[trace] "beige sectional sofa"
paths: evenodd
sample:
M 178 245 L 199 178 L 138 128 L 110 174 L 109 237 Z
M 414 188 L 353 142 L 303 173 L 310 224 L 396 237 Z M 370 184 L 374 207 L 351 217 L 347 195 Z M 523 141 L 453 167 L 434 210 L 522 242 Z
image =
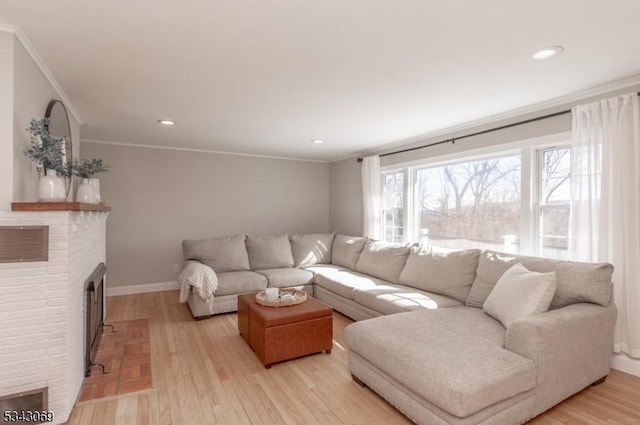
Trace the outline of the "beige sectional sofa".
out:
M 239 236 L 214 240 L 184 241 L 185 260 L 195 260 L 211 266 L 220 280 L 213 302 L 204 302 L 192 293 L 188 302 L 195 317 L 235 310 L 237 293 L 262 289 L 267 286 L 300 286 L 342 313 L 358 321 L 346 328 L 350 370 L 356 380 L 374 390 L 418 424 L 516 424 L 523 423 L 608 374 L 616 313 L 612 300 L 612 265 L 570 262 L 475 250 L 446 251 L 428 247 L 393 244 L 336 234 L 312 234 L 290 236 Z M 518 266 L 534 279 L 547 279 L 544 294 L 525 280 L 522 285 L 524 296 L 515 295 L 513 305 L 496 306 L 497 292 L 519 288 L 505 282 Z M 537 293 L 540 297 L 532 313 L 518 316 L 518 302 L 531 303 L 530 298 Z

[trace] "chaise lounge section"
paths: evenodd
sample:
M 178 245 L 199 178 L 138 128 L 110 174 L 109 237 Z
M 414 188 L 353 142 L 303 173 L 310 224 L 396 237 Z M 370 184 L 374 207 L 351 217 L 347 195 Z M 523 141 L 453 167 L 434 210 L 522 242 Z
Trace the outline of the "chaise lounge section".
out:
M 611 265 L 560 261 L 485 251 L 480 258 L 476 275 L 463 306 L 410 312 L 375 318 L 349 325 L 345 331 L 350 349 L 349 366 L 354 379 L 374 390 L 418 424 L 521 424 L 588 386 L 606 377 L 609 371 L 616 311 L 611 301 Z M 536 314 L 525 315 L 506 324 L 487 313 L 487 300 L 502 277 L 517 263 L 540 274 L 553 273 L 557 284 L 550 310 Z

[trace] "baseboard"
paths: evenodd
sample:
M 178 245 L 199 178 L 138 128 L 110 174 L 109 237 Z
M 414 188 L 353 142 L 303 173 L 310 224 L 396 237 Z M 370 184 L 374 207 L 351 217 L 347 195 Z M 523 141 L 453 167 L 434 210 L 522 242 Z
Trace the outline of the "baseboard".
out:
M 175 281 L 170 281 L 168 282 L 164 282 L 123 286 L 109 287 L 107 283 L 106 297 L 125 295 L 137 294 L 173 290 L 179 289 L 179 284 Z
M 620 371 L 634 375 L 640 377 L 640 359 L 633 359 L 624 354 L 620 353 L 621 354 L 614 354 L 611 363 L 611 367 Z

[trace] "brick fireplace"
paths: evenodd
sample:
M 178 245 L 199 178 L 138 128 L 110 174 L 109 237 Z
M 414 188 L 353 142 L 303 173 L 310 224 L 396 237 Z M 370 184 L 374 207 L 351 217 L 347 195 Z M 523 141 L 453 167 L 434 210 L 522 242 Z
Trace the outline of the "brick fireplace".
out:
M 87 280 L 100 263 L 106 263 L 105 235 L 107 211 L 0 211 L 0 226 L 48 226 L 48 260 L 36 262 L 16 262 L 0 263 L 0 342 L 0 397 L 48 387 L 48 408 L 55 413 L 54 423 L 63 423 L 67 420 L 78 397 L 85 371 L 85 288 Z

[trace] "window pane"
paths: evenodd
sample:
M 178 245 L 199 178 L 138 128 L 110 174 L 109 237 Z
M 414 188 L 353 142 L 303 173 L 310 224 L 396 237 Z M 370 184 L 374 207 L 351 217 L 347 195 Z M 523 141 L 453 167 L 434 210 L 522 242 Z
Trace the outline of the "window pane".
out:
M 399 172 L 382 173 L 383 180 L 382 207 L 382 234 L 383 240 L 390 242 L 403 242 L 404 204 L 404 172 L 398 171 Z
M 541 256 L 561 259 L 567 259 L 568 255 L 568 239 L 569 217 L 569 205 L 561 205 L 559 206 L 546 206 L 541 208 L 540 225 Z
M 454 248 L 466 248 L 471 247 L 496 249 L 511 252 L 519 252 L 520 216 L 521 158 L 519 154 L 488 159 L 464 162 L 443 166 L 417 170 L 414 205 L 417 233 L 416 238 L 419 242 Z
M 541 181 L 541 188 L 542 190 L 540 202 L 543 205 L 553 203 L 567 203 L 570 199 L 570 179 L 571 151 L 569 147 L 557 148 L 545 149 L 543 152 L 543 159 Z

